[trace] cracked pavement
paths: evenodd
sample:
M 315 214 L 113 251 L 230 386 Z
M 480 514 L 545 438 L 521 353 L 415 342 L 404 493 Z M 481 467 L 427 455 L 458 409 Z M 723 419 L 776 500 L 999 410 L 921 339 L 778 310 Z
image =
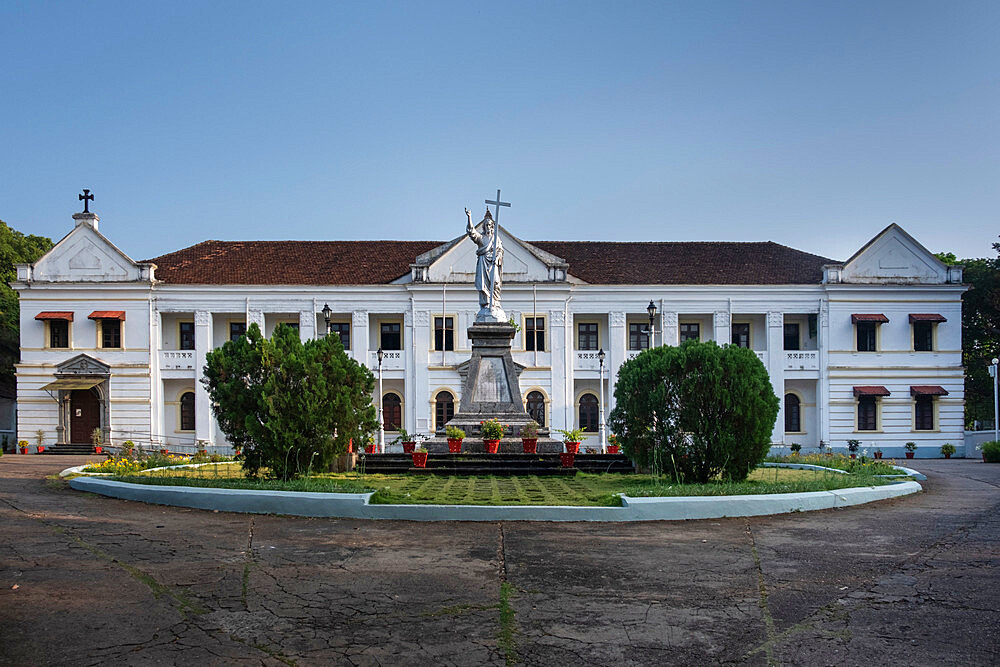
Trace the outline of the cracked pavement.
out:
M 761 518 L 619 524 L 577 523 L 432 523 L 343 520 L 233 514 L 149 505 L 80 493 L 46 477 L 88 458 L 5 455 L 0 463 L 0 664 L 143 665 L 147 664 L 388 665 L 718 664 L 859 665 L 894 663 L 914 665 L 987 665 L 1000 663 L 1000 635 L 996 633 L 1000 579 L 1000 466 L 969 460 L 919 460 L 915 467 L 929 475 L 922 494 L 858 507 Z M 508 603 L 500 598 L 504 580 L 513 589 Z M 505 604 L 513 614 L 513 626 L 500 620 Z

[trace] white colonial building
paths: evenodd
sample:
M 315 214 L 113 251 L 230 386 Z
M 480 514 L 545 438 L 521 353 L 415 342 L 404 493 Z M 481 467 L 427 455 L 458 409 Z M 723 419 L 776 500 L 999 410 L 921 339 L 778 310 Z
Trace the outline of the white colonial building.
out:
M 501 228 L 503 248 L 503 307 L 520 327 L 513 346 L 527 411 L 547 427 L 598 430 L 601 409 L 614 407 L 613 380 L 620 365 L 649 345 L 673 344 L 691 338 L 752 347 L 764 364 L 783 405 L 772 436 L 775 444 L 844 447 L 850 438 L 900 457 L 904 441 L 917 442 L 917 456 L 937 456 L 940 444 L 963 442 L 963 376 L 961 364 L 961 267 L 945 266 L 897 225 L 890 225 L 844 263 L 770 243 L 704 242 L 524 242 Z M 34 442 L 36 430 L 43 429 L 46 443 L 90 442 L 95 427 L 113 444 L 128 439 L 184 452 L 198 446 L 225 446 L 200 379 L 206 353 L 256 322 L 268 336 L 280 322 L 297 326 L 302 338 L 338 333 L 350 355 L 375 370 L 381 347 L 385 425 L 427 434 L 452 416 L 463 385 L 460 371 L 471 355 L 467 331 L 478 308 L 474 282 L 476 246 L 463 235 L 447 243 L 403 241 L 235 242 L 209 241 L 144 262 L 133 261 L 99 232 L 97 215 L 79 212 L 74 229 L 35 264 L 17 266 L 21 309 L 21 362 L 17 368 L 18 437 Z M 606 385 L 602 393 L 599 352 L 603 350 Z M 655 306 L 652 336 L 647 308 Z

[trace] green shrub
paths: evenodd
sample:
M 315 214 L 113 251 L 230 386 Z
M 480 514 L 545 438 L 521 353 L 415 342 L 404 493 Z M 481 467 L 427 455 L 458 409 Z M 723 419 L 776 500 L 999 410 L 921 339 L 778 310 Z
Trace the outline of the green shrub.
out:
M 779 400 L 773 391 L 766 369 L 752 350 L 730 345 L 722 347 L 713 342 L 686 341 L 678 347 L 665 346 L 647 350 L 625 363 L 620 370 L 615 391 L 616 405 L 610 416 L 611 430 L 618 434 L 624 450 L 640 467 L 650 467 L 655 474 L 666 473 L 679 482 L 705 482 L 718 476 L 725 481 L 742 481 L 768 453 L 773 426 L 779 410 Z
M 950 443 L 945 443 L 941 448 L 942 455 L 948 455 L 955 454 L 956 450 L 955 446 Z
M 466 437 L 465 431 L 460 428 L 453 426 L 447 426 L 445 430 L 447 438 L 452 439 L 456 439 L 460 440 Z
M 986 441 L 981 446 L 981 450 L 985 461 L 989 463 L 1000 463 L 1000 441 Z

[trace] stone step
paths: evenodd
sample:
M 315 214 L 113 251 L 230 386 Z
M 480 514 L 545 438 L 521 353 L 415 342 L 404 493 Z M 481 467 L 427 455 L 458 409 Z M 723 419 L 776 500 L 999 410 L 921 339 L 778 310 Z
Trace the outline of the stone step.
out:
M 94 453 L 94 446 L 86 444 L 58 444 L 46 447 L 42 454 L 57 455 L 85 455 Z
M 522 476 L 526 475 L 539 476 L 574 476 L 578 469 L 561 467 L 556 468 L 550 467 L 529 468 L 487 467 L 467 467 L 458 468 L 445 466 L 423 468 L 411 467 L 405 471 L 409 474 L 448 476 L 452 475 L 507 476 Z

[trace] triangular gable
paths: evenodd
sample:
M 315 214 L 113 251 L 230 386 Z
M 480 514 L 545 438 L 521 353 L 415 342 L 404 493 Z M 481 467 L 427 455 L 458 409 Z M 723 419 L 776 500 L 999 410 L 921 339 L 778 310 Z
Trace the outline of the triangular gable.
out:
M 500 240 L 504 250 L 502 279 L 503 283 L 566 281 L 568 265 L 564 260 L 516 237 L 503 227 L 499 226 Z M 477 246 L 464 234 L 453 240 L 417 257 L 414 264 L 411 279 L 420 282 L 474 283 L 477 260 Z M 475 226 L 482 233 L 483 223 Z
M 884 229 L 844 263 L 839 271 L 839 283 L 878 284 L 943 284 L 949 282 L 949 267 L 938 259 L 897 224 L 893 223 Z
M 85 354 L 80 354 L 58 365 L 56 369 L 56 375 L 61 377 L 70 376 L 92 375 L 105 376 L 109 375 L 110 371 L 109 366 Z
M 42 282 L 126 282 L 151 281 L 153 265 L 136 263 L 91 225 L 82 222 L 30 267 L 30 280 Z

